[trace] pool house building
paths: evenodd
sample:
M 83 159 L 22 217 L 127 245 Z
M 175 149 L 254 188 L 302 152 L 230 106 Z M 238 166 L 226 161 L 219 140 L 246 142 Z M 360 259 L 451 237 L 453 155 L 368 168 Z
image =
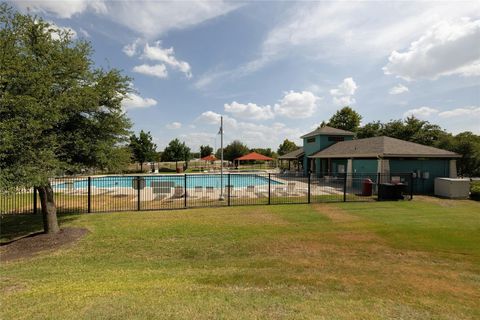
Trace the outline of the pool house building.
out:
M 456 160 L 460 155 L 452 152 L 428 146 L 384 136 L 361 139 L 354 139 L 354 133 L 347 131 L 326 126 L 324 126 L 302 136 L 304 147 L 278 158 L 282 160 L 292 162 L 306 175 L 310 174 L 320 177 L 337 176 L 345 173 L 349 175 L 362 174 L 375 174 L 390 175 L 412 173 L 415 179 L 416 191 L 423 193 L 433 193 L 434 178 L 439 177 L 456 177 Z

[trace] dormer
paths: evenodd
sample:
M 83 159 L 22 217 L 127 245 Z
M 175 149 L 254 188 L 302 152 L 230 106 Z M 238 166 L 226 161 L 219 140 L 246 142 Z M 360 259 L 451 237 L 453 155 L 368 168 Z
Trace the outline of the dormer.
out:
M 306 154 L 308 155 L 314 152 L 320 151 L 333 144 L 337 142 L 343 141 L 352 140 L 354 136 L 353 132 L 348 131 L 327 126 L 323 126 L 318 128 L 315 130 L 302 136 L 303 142 L 303 146 Z

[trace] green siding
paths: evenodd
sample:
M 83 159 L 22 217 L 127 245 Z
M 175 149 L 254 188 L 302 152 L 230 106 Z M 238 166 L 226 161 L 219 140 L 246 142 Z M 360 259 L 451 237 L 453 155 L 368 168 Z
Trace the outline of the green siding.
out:
M 304 166 L 305 173 L 307 173 L 309 169 L 307 157 L 328 147 L 337 142 L 333 141 L 329 141 L 328 138 L 332 136 L 337 136 L 335 135 L 318 135 L 314 137 L 316 141 L 309 143 L 306 140 L 310 138 L 303 138 L 303 146 L 306 157 L 305 157 L 303 162 Z M 320 162 L 321 163 L 320 159 L 316 159 L 316 164 L 315 166 L 317 175 L 320 175 L 321 172 L 325 172 L 327 168 L 321 168 Z M 345 141 L 352 140 L 354 136 L 343 136 Z
M 338 170 L 338 166 L 340 165 L 344 165 L 345 171 L 346 173 L 347 168 L 347 164 L 348 160 L 346 159 L 332 159 L 332 173 L 333 175 L 337 175 L 339 174 Z
M 422 175 L 418 178 L 414 179 L 414 191 L 417 193 L 434 193 L 434 181 L 436 177 L 449 177 L 449 159 L 429 159 L 421 160 L 399 159 L 390 159 L 390 170 L 391 174 L 400 173 L 406 173 L 420 171 Z M 429 172 L 429 177 L 427 180 L 422 178 L 424 172 Z
M 354 173 L 377 173 L 378 166 L 378 162 L 377 159 L 354 159 L 352 165 L 353 169 L 352 167 Z

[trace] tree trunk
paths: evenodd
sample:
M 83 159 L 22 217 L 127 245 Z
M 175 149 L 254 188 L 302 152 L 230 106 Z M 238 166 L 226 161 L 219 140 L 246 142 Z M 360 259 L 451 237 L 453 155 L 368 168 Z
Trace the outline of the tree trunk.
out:
M 143 162 L 140 162 L 141 169 L 140 170 L 142 174 L 143 172 Z
M 54 199 L 54 193 L 52 187 L 49 182 L 48 185 L 39 187 L 37 188 L 39 194 L 41 205 L 43 218 L 44 230 L 45 233 L 53 234 L 59 232 L 59 227 L 57 219 L 57 214 L 56 205 Z

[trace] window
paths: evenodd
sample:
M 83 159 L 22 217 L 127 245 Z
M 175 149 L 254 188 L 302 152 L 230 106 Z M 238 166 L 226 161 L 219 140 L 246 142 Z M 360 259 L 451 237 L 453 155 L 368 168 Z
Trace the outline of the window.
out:
M 315 141 L 315 137 L 310 137 L 312 138 L 307 138 L 306 142 L 307 140 L 307 143 L 314 143 Z
M 328 139 L 328 141 L 336 141 L 334 142 L 344 141 L 344 137 L 342 136 L 329 136 Z

